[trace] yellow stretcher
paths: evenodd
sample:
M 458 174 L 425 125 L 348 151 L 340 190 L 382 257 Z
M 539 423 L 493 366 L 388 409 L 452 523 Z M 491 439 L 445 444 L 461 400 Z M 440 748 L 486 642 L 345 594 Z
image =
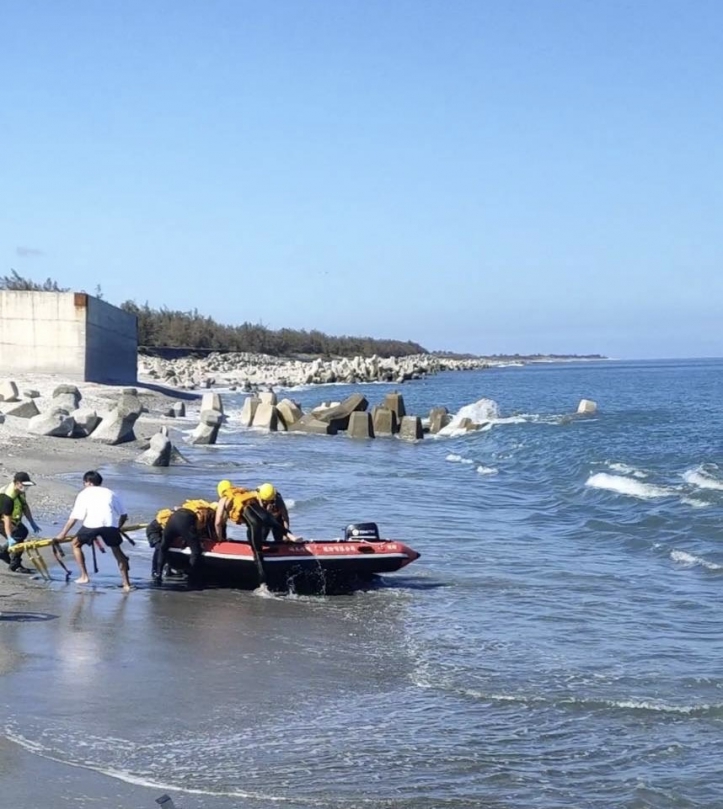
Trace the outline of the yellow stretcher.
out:
M 31 562 L 43 579 L 52 580 L 47 564 L 40 551 L 44 548 L 51 547 L 56 560 L 65 572 L 66 579 L 70 577 L 70 572 L 62 560 L 65 555 L 61 545 L 72 541 L 75 535 L 63 539 L 47 538 L 30 539 L 23 542 L 16 543 L 8 548 L 9 553 L 14 554 L 26 552 L 26 560 Z M 131 544 L 135 544 L 128 534 L 146 527 L 146 524 L 123 525 L 121 533 Z M 99 546 L 104 553 L 106 548 Z

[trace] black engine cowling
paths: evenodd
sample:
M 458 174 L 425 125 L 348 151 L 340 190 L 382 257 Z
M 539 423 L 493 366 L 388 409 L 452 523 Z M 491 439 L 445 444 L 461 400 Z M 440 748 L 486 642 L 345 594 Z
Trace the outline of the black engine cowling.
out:
M 344 540 L 350 540 L 379 541 L 380 537 L 377 524 L 373 522 L 364 522 L 362 523 L 354 523 L 350 524 L 345 528 L 344 535 Z

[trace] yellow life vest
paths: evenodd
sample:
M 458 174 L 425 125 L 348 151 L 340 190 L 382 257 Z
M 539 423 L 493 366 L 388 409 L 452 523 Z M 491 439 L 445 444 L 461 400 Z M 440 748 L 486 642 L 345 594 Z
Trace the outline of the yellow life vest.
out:
M 160 525 L 164 528 L 175 509 L 166 508 L 157 512 L 155 519 Z
M 193 512 L 197 516 L 199 523 L 199 528 L 203 529 L 209 524 L 213 525 L 216 508 L 214 504 L 203 499 L 190 499 L 185 501 L 179 506 L 173 509 L 166 508 L 159 511 L 155 518 L 162 527 L 165 527 L 172 514 L 179 508 L 185 509 Z
M 25 504 L 25 498 L 23 493 L 15 489 L 14 484 L 11 484 L 5 489 L 4 494 L 13 500 L 13 510 L 10 517 L 11 521 L 14 525 L 19 523 L 23 517 Z
M 257 493 L 254 491 L 249 491 L 241 487 L 235 487 L 227 492 L 225 495 L 227 501 L 226 506 L 229 520 L 236 524 L 240 524 L 243 520 L 243 514 L 246 507 L 249 503 L 257 500 Z

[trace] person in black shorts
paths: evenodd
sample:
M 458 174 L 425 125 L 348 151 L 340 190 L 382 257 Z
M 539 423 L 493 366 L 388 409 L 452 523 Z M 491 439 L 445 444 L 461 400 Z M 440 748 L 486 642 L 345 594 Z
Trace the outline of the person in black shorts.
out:
M 90 583 L 82 547 L 101 540 L 112 552 L 117 562 L 121 576 L 123 588 L 126 592 L 131 590 L 129 575 L 129 560 L 120 547 L 123 540 L 121 529 L 127 519 L 127 514 L 116 493 L 110 489 L 102 486 L 103 478 L 97 471 L 93 470 L 85 473 L 83 480 L 84 488 L 78 495 L 69 518 L 61 532 L 57 535 L 56 539 L 65 539 L 77 522 L 82 520 L 82 526 L 73 540 L 72 547 L 74 556 L 82 575 L 75 581 L 80 584 Z

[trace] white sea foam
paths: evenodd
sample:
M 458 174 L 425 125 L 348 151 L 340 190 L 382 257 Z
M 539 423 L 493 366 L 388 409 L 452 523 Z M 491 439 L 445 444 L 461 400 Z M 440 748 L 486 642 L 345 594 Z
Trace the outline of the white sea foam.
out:
M 476 469 L 477 473 L 481 475 L 498 475 L 498 469 L 494 467 L 487 467 L 482 465 L 478 465 Z
M 693 508 L 707 508 L 713 504 L 693 497 L 682 497 L 681 500 L 682 503 L 689 506 Z
M 548 695 L 488 693 L 474 688 L 457 686 L 446 682 L 442 687 L 475 699 L 496 702 L 514 702 L 528 705 L 543 704 L 552 704 L 560 706 L 585 706 L 592 708 L 616 709 L 689 715 L 704 714 L 723 708 L 721 704 L 680 705 L 670 704 L 655 700 L 639 699 L 616 699 L 588 697 L 573 697 Z M 420 683 L 414 683 L 423 688 L 432 688 L 435 684 L 424 684 Z
M 607 465 L 613 471 L 625 475 L 634 477 L 639 479 L 643 479 L 647 477 L 647 473 L 633 466 L 624 463 L 612 462 Z
M 468 464 L 472 464 L 475 462 L 470 459 L 464 458 L 463 456 L 456 454 L 452 453 L 447 455 L 445 459 L 446 461 L 454 463 Z
M 718 470 L 717 464 L 704 464 L 695 468 L 684 472 L 682 476 L 687 483 L 701 489 L 723 491 L 723 481 L 718 478 L 715 474 Z
M 439 431 L 438 435 L 443 436 L 455 436 L 466 431 L 460 428 L 463 419 L 470 419 L 473 424 L 481 425 L 491 421 L 495 421 L 499 419 L 499 407 L 495 401 L 487 398 L 482 399 L 462 407 L 451 419 L 450 423 Z
M 670 554 L 670 558 L 674 561 L 689 567 L 700 566 L 713 571 L 723 570 L 723 565 L 711 562 L 701 557 L 696 556 L 685 551 L 673 550 Z
M 653 499 L 677 495 L 676 491 L 670 488 L 642 482 L 633 478 L 603 473 L 596 473 L 589 477 L 585 485 L 591 488 L 606 490 L 642 499 Z

